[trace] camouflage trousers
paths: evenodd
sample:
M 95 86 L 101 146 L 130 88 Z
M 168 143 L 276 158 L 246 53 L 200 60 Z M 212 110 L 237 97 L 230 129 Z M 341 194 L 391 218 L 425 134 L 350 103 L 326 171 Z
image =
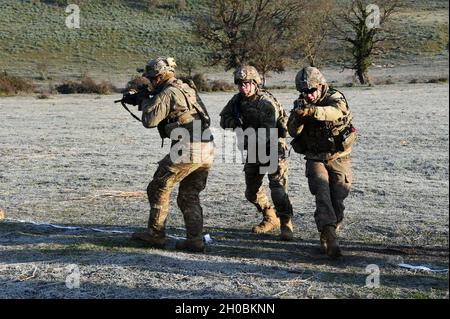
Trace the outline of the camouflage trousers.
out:
M 203 212 L 200 203 L 199 194 L 206 186 L 208 174 L 214 158 L 214 143 L 192 143 L 197 145 L 197 152 L 201 152 L 201 158 L 196 154 L 197 160 L 188 163 L 178 162 L 174 163 L 169 155 L 160 161 L 152 180 L 149 184 L 147 188 L 148 199 L 150 204 L 150 215 L 148 223 L 148 228 L 161 237 L 165 235 L 165 225 L 168 212 L 170 195 L 172 190 L 177 183 L 179 183 L 179 190 L 177 199 L 177 203 L 182 212 L 185 223 L 188 238 L 197 238 L 202 236 L 203 226 Z
M 335 226 L 343 220 L 344 216 L 344 199 L 348 196 L 351 186 L 352 181 L 351 162 L 350 156 L 346 156 L 332 161 L 325 161 L 307 160 L 306 165 L 306 175 L 311 193 L 315 196 L 316 202 L 315 219 L 318 230 L 321 232 L 324 226 L 331 225 Z
M 283 158 L 278 161 L 277 171 L 272 174 L 268 174 L 269 183 L 269 187 L 271 191 L 271 197 L 278 217 L 283 216 L 287 216 L 292 217 L 293 211 L 291 203 L 287 193 L 288 175 L 288 166 L 287 159 Z M 265 192 L 263 185 L 263 181 L 265 174 L 261 174 L 259 169 L 261 165 L 257 164 L 252 164 L 246 163 L 244 167 L 246 187 L 245 195 L 247 200 L 256 206 L 256 207 L 260 213 L 272 208 L 272 206 Z

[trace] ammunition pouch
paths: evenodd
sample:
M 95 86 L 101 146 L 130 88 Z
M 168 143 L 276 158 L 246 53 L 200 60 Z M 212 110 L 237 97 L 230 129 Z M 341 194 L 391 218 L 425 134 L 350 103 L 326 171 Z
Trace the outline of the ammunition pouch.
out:
M 356 133 L 356 129 L 354 128 L 352 124 L 346 126 L 338 135 L 334 137 L 335 142 L 336 150 L 342 152 L 348 150 L 355 142 L 357 137 Z
M 185 99 L 187 108 L 184 111 L 178 110 L 173 111 L 169 116 L 158 124 L 158 130 L 162 139 L 166 138 L 170 138 L 172 132 L 178 128 L 185 128 L 189 133 L 191 142 L 195 142 L 199 141 L 204 142 L 209 142 L 213 140 L 212 134 L 204 134 L 205 131 L 209 131 L 210 122 L 210 118 L 202 101 L 198 97 L 195 92 L 190 92 L 189 89 L 184 88 L 182 82 L 177 80 L 169 84 L 181 92 Z M 194 136 L 194 120 L 201 120 L 201 138 L 196 135 Z M 195 86 L 190 88 L 195 91 Z
M 290 142 L 290 144 L 295 152 L 301 154 L 305 154 L 307 149 L 304 139 L 302 139 L 302 133 L 298 135 Z
M 212 134 L 204 134 L 205 131 L 209 131 L 209 128 L 202 125 L 201 132 L 201 136 L 196 136 L 194 133 L 194 120 L 192 117 L 191 121 L 187 122 L 183 124 L 178 121 L 174 121 L 172 122 L 168 120 L 161 121 L 158 125 L 158 130 L 160 135 L 162 139 L 166 138 L 170 138 L 173 131 L 178 128 L 182 128 L 186 129 L 189 133 L 189 138 L 190 142 L 208 142 L 213 141 Z
M 164 120 L 160 122 L 157 126 L 158 131 L 161 138 L 162 139 L 166 138 L 170 138 L 170 133 L 168 136 L 165 129 L 165 128 L 169 123 L 168 119 L 164 119 Z
M 333 135 L 332 131 L 336 131 L 337 129 L 331 130 L 325 127 L 321 127 L 321 129 L 311 130 L 305 129 L 291 141 L 291 145 L 295 152 L 302 154 L 305 154 L 307 151 L 315 153 L 333 153 L 346 151 L 356 142 L 356 131 L 352 124 L 349 124 L 339 131 L 337 131 L 337 135 Z
M 304 126 L 300 134 L 295 135 L 295 138 L 291 142 L 292 147 L 296 153 L 306 154 L 306 152 L 318 154 L 323 153 L 334 153 L 347 151 L 355 142 L 357 137 L 356 130 L 352 124 L 352 115 L 349 111 L 342 117 L 335 121 L 319 121 L 307 119 L 304 123 L 299 123 L 294 121 L 297 117 L 291 115 L 290 129 L 292 134 L 296 128 L 298 130 L 300 124 Z M 299 99 L 294 104 L 294 110 L 300 107 L 305 107 L 306 103 L 303 99 Z M 328 93 L 332 94 L 339 91 L 330 89 Z M 347 102 L 343 94 L 339 92 L 340 93 L 348 108 Z

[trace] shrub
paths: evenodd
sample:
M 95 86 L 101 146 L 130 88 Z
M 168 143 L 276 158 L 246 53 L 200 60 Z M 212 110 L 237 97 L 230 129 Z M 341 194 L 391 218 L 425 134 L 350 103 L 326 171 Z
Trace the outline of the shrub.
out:
M 294 86 L 290 87 L 289 87 L 286 85 L 274 85 L 266 87 L 268 90 L 278 90 L 289 89 L 287 88 L 291 89 L 295 89 L 295 87 Z
M 42 92 L 44 93 L 39 93 L 41 94 L 37 95 L 37 99 L 48 99 L 50 98 L 50 94 L 47 92 Z
M 0 75 L 0 95 L 14 95 L 20 93 L 32 93 L 35 87 L 33 83 L 29 80 L 16 76 L 9 75 L 5 72 Z
M 224 92 L 229 91 L 233 91 L 235 88 L 235 86 L 225 81 L 221 80 L 213 80 L 209 85 L 209 90 L 214 92 L 216 91 L 220 91 Z
M 193 82 L 197 90 L 203 92 L 215 92 L 220 91 L 224 92 L 229 91 L 233 91 L 235 88 L 235 86 L 225 81 L 221 80 L 217 80 L 209 81 L 202 73 L 198 73 L 191 77 L 188 76 L 184 77 L 180 77 L 179 79 L 186 83 Z
M 67 82 L 63 82 L 61 85 L 57 85 L 56 88 L 57 91 L 62 94 L 70 94 L 79 93 L 80 90 L 81 92 L 81 85 L 82 84 L 71 81 L 65 81 Z
M 207 80 L 203 73 L 196 73 L 192 78 L 192 80 L 199 91 L 207 91 L 208 89 Z
M 92 93 L 105 94 L 109 94 L 120 91 L 117 88 L 109 82 L 104 80 L 99 84 L 97 86 L 97 91 Z
M 433 84 L 440 83 L 444 83 L 448 81 L 448 79 L 446 78 L 433 78 L 429 79 L 426 83 Z
M 46 4 L 62 7 L 64 7 L 68 5 L 69 4 L 67 0 L 43 0 L 39 1 L 33 1 L 36 3 L 42 2 Z
M 102 81 L 99 85 L 90 77 L 86 75 L 83 75 L 80 82 L 68 81 L 64 82 L 60 85 L 55 87 L 57 91 L 62 94 L 86 93 L 88 94 L 92 93 L 101 94 L 110 94 L 118 91 L 117 88 L 107 81 Z

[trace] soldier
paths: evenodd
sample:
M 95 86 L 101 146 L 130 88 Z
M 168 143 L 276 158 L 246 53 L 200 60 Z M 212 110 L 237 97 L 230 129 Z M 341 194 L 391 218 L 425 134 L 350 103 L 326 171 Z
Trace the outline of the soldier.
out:
M 199 97 L 195 89 L 175 78 L 175 70 L 176 64 L 173 58 L 159 58 L 149 61 L 146 67 L 144 76 L 150 80 L 153 90 L 148 97 L 137 94 L 128 95 L 129 99 L 127 103 L 137 105 L 142 109 L 142 123 L 147 128 L 152 128 L 157 126 L 162 138 L 170 137 L 172 141 L 171 152 L 161 160 L 152 180 L 148 186 L 147 191 L 150 208 L 148 227 L 144 232 L 137 232 L 132 235 L 133 239 L 142 241 L 152 247 L 163 248 L 165 244 L 165 227 L 170 194 L 174 186 L 180 183 L 177 202 L 182 212 L 186 226 L 187 240 L 176 242 L 176 249 L 198 252 L 204 251 L 203 234 L 203 214 L 199 199 L 199 193 L 205 188 L 208 174 L 214 158 L 214 147 L 209 129 L 210 119 L 204 104 Z M 189 135 L 179 134 L 181 129 Z M 202 131 L 196 133 L 196 123 L 198 128 Z M 180 149 L 183 154 L 177 159 Z
M 221 118 L 220 124 L 223 129 L 235 129 L 239 127 L 245 130 L 249 128 L 257 129 L 262 128 L 267 131 L 271 129 L 278 130 L 278 139 L 275 144 L 278 148 L 276 152 L 276 171 L 268 174 L 271 195 L 275 208 L 269 202 L 262 184 L 265 173 L 261 173 L 260 168 L 265 165 L 257 158 L 255 162 L 250 162 L 248 153 L 244 168 L 246 187 L 245 196 L 263 215 L 263 221 L 251 230 L 255 233 L 265 233 L 280 226 L 281 230 L 280 239 L 288 241 L 293 240 L 292 207 L 287 192 L 287 177 L 288 173 L 287 156 L 287 146 L 285 140 L 287 133 L 287 116 L 283 108 L 269 92 L 259 88 L 261 80 L 257 70 L 253 66 L 243 65 L 234 71 L 234 81 L 240 91 L 229 101 L 220 114 Z M 243 146 L 248 150 L 248 145 Z
M 296 100 L 288 121 L 289 134 L 294 138 L 292 145 L 295 151 L 305 155 L 306 163 L 306 175 L 311 193 L 316 197 L 315 221 L 319 232 L 322 252 L 333 258 L 341 256 L 337 235 L 344 216 L 344 199 L 348 196 L 352 181 L 351 162 L 350 155 L 356 136 L 356 132 L 352 125 L 352 115 L 344 95 L 338 91 L 329 87 L 323 75 L 316 67 L 305 67 L 296 76 L 296 88 L 301 93 L 300 97 Z

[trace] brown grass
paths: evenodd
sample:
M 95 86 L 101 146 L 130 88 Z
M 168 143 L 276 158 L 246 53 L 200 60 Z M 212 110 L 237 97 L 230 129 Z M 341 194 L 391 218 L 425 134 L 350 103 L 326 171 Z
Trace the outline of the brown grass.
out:
M 90 77 L 87 75 L 83 75 L 80 82 L 70 81 L 63 82 L 61 85 L 56 86 L 57 91 L 62 94 L 88 93 L 101 94 L 110 94 L 118 91 L 119 90 L 108 81 L 102 81 L 98 84 Z
M 16 76 L 10 75 L 5 72 L 0 75 L 0 96 L 10 96 L 15 95 L 19 93 L 32 93 L 35 87 L 31 80 L 26 79 Z

